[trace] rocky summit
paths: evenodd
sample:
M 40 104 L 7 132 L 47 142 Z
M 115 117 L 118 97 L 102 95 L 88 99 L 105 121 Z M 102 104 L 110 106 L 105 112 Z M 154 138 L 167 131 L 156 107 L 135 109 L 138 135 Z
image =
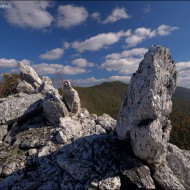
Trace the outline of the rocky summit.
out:
M 145 189 L 190 189 L 190 151 L 181 150 L 176 146 L 169 143 L 170 132 L 172 127 L 168 118 L 172 108 L 171 96 L 175 90 L 177 74 L 174 63 L 171 57 L 169 50 L 165 47 L 153 45 L 145 55 L 136 73 L 132 76 L 129 89 L 121 106 L 117 122 L 107 114 L 100 116 L 88 112 L 85 108 L 81 108 L 80 99 L 77 92 L 71 85 L 70 81 L 65 81 L 63 88 L 63 96 L 59 95 L 58 90 L 54 88 L 50 78 L 43 76 L 39 76 L 34 69 L 29 66 L 22 63 L 18 64 L 20 71 L 20 78 L 17 88 L 17 94 L 0 99 L 0 189 L 27 190 L 35 189 L 40 190 L 110 190 Z

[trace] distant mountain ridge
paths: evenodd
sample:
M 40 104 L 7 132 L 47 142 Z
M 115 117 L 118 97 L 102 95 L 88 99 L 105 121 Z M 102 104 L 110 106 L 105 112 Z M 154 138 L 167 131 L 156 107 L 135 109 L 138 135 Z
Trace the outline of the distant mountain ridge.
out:
M 103 113 L 107 113 L 116 119 L 118 115 L 121 103 L 126 93 L 128 88 L 128 84 L 118 81 L 112 82 L 105 82 L 101 84 L 89 87 L 75 87 L 79 94 L 81 101 L 82 107 L 86 107 L 90 113 L 94 113 L 98 115 L 102 115 Z M 174 94 L 172 98 L 173 104 L 173 110 L 170 116 L 171 121 L 173 126 L 171 134 L 171 142 L 177 145 L 182 148 L 186 149 L 190 149 L 190 138 L 189 140 L 190 132 L 190 116 L 189 118 L 190 112 L 190 89 L 182 87 L 177 87 Z

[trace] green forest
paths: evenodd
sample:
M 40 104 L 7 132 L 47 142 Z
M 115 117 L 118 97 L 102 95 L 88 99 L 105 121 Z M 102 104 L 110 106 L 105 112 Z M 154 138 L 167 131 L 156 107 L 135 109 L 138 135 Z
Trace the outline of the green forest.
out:
M 98 115 L 105 113 L 107 113 L 116 119 L 118 115 L 121 103 L 127 91 L 128 85 L 121 82 L 118 81 L 114 82 L 106 82 L 100 85 L 89 87 L 75 87 L 79 94 L 81 101 L 82 106 L 88 109 L 90 113 L 95 113 Z M 170 138 L 170 142 L 176 145 L 180 148 L 190 150 L 190 89 L 183 88 L 181 87 L 177 87 L 175 92 L 172 98 L 173 106 L 172 112 L 170 116 L 171 123 L 173 128 L 172 129 Z

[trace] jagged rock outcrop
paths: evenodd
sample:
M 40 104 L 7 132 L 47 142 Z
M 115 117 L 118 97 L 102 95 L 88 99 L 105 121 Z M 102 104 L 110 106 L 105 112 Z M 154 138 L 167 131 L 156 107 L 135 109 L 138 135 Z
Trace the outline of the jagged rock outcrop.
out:
M 144 59 L 140 64 L 138 71 L 132 77 L 128 93 L 125 98 L 120 111 L 119 118 L 117 122 L 107 114 L 98 117 L 96 114 L 91 114 L 84 108 L 80 108 L 80 100 L 77 92 L 71 87 L 70 82 L 66 82 L 64 86 L 63 99 L 59 95 L 57 90 L 53 86 L 50 77 L 39 77 L 37 74 L 30 66 L 20 65 L 22 80 L 19 85 L 23 84 L 23 90 L 17 90 L 24 92 L 6 98 L 0 99 L 0 190 L 8 190 L 35 189 L 40 190 L 44 189 L 52 190 L 56 189 L 67 190 L 94 190 L 145 189 L 190 189 L 190 151 L 181 150 L 174 145 L 168 143 L 171 126 L 168 116 L 171 111 L 171 95 L 175 89 L 176 77 L 175 66 L 169 53 L 168 49 L 160 46 L 153 46 L 149 50 Z
M 19 78 L 18 83 L 18 84 L 16 88 L 17 91 L 20 92 L 28 94 L 32 94 L 36 93 L 36 92 L 33 86 L 24 80 L 20 80 Z
M 96 123 L 100 125 L 107 131 L 114 131 L 115 129 L 116 124 L 116 120 L 115 120 L 107 114 L 102 114 L 104 115 L 100 116 L 96 119 Z
M 49 77 L 45 76 L 42 76 L 42 83 L 38 89 L 38 92 L 44 94 L 48 93 L 52 93 L 53 94 L 58 93 L 58 90 L 53 87 L 53 85 L 52 81 Z
M 21 72 L 20 75 L 21 75 L 21 79 L 27 82 L 32 85 L 35 89 L 39 88 L 39 87 L 42 83 L 42 81 L 39 77 L 35 70 L 31 67 L 21 62 L 18 65 Z
M 5 136 L 8 132 L 8 125 L 0 125 L 0 143 L 2 141 Z
M 42 99 L 43 99 L 41 94 L 35 94 L 31 95 L 23 94 L 18 94 L 20 95 L 16 95 L 5 98 L 0 99 L 0 124 L 9 124 L 13 123 L 18 120 L 22 118 L 24 118 L 35 112 L 41 108 L 42 108 Z
M 65 103 L 69 111 L 69 112 L 74 113 L 75 113 L 79 112 L 80 108 L 80 99 L 78 95 L 78 92 L 74 89 L 72 87 L 70 82 L 69 81 L 65 81 L 63 87 L 63 100 Z
M 44 99 L 43 104 L 43 111 L 44 115 L 46 118 L 50 123 L 50 124 L 54 125 L 59 123 L 59 118 L 64 117 L 68 115 L 68 111 L 65 105 L 61 99 L 60 95 L 57 93 L 48 93 Z
M 171 128 L 170 121 L 167 119 L 172 109 L 172 104 L 171 97 L 175 89 L 176 85 L 176 77 L 177 73 L 175 67 L 175 65 L 171 57 L 170 53 L 168 49 L 164 47 L 155 45 L 151 47 L 140 64 L 138 69 L 136 73 L 132 75 L 132 76 L 129 88 L 120 110 L 119 117 L 116 128 L 119 139 L 124 140 L 130 138 L 135 155 L 145 160 L 149 163 L 157 166 L 165 161 L 166 157 L 167 145 Z

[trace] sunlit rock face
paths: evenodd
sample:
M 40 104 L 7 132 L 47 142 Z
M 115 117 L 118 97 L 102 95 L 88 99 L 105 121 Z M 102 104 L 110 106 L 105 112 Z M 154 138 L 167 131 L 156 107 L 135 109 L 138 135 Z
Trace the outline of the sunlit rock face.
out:
M 124 140 L 131 139 L 133 151 L 134 151 L 135 155 L 141 158 L 154 165 L 158 165 L 164 161 L 166 157 L 167 141 L 168 143 L 171 128 L 170 121 L 167 119 L 172 110 L 172 103 L 171 98 L 174 91 L 175 91 L 177 74 L 176 68 L 174 62 L 171 57 L 169 50 L 165 47 L 154 45 L 149 50 L 145 55 L 144 58 L 140 64 L 138 70 L 132 76 L 129 88 L 122 105 L 120 111 L 117 123 L 116 129 L 119 140 Z

